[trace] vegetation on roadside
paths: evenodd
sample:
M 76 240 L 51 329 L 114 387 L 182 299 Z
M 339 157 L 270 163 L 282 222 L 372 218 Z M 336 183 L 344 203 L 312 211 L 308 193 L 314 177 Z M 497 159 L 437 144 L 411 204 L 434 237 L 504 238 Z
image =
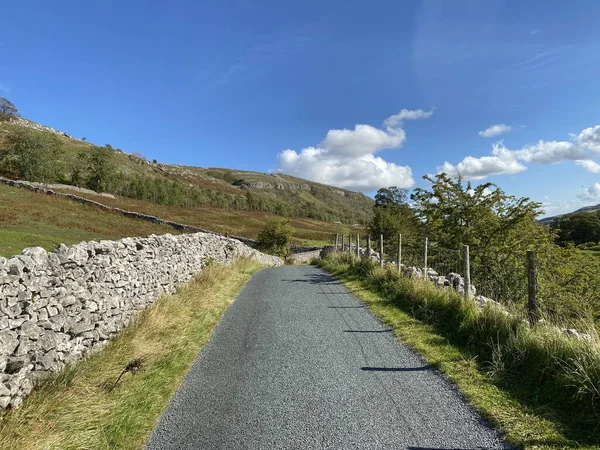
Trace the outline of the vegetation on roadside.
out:
M 289 252 L 289 247 L 294 231 L 290 225 L 289 221 L 277 219 L 268 219 L 267 222 L 258 234 L 258 245 L 259 249 L 266 253 L 282 257 L 286 257 Z
M 13 449 L 141 449 L 161 414 L 200 350 L 209 338 L 210 333 L 243 285 L 260 267 L 257 263 L 243 260 L 231 266 L 213 266 L 205 268 L 196 279 L 173 295 L 159 299 L 155 305 L 141 313 L 133 325 L 125 330 L 103 350 L 65 370 L 33 391 L 20 409 L 5 412 L 0 422 L 0 448 Z M 133 374 L 123 370 L 129 366 L 137 369 Z M 115 383 L 121 373 L 121 379 Z
M 509 195 L 493 183 L 485 183 L 475 186 L 458 178 L 452 178 L 443 173 L 434 177 L 426 176 L 429 186 L 415 189 L 411 196 L 412 204 L 408 204 L 408 194 L 395 188 L 381 189 L 376 196 L 373 217 L 367 231 L 376 235 L 382 232 L 386 242 L 385 253 L 394 259 L 397 255 L 397 234 L 403 235 L 403 264 L 420 266 L 424 265 L 423 242 L 426 236 L 429 240 L 429 267 L 442 271 L 462 272 L 461 251 L 463 244 L 470 247 L 471 279 L 478 293 L 498 301 L 518 315 L 522 315 L 526 308 L 528 287 L 527 250 L 536 252 L 539 318 L 558 325 L 596 334 L 600 328 L 600 258 L 582 252 L 572 246 L 557 245 L 556 235 L 536 220 L 542 212 L 541 205 L 525 197 L 520 198 Z
M 371 261 L 345 255 L 329 255 L 317 264 L 357 288 L 355 293 L 368 303 L 373 312 L 394 328 L 400 337 L 455 382 L 471 403 L 486 415 L 504 434 L 509 442 L 527 448 L 551 449 L 574 448 L 599 448 L 600 437 L 600 343 L 566 337 L 552 326 L 540 325 L 531 330 L 522 317 L 506 315 L 502 309 L 491 306 L 479 310 L 474 302 L 466 302 L 462 297 L 450 290 L 439 289 L 429 282 L 402 277 L 395 270 L 379 268 Z

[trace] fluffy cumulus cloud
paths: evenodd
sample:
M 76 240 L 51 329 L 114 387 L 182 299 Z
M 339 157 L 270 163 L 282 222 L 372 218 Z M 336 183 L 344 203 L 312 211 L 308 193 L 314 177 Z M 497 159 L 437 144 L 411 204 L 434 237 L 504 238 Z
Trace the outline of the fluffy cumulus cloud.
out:
M 498 143 L 493 146 L 492 156 L 486 156 L 478 158 L 468 156 L 456 165 L 446 162 L 442 166 L 438 167 L 438 173 L 444 172 L 451 176 L 461 175 L 468 180 L 480 180 L 490 175 L 513 174 L 523 171 L 527 169 L 524 165 L 518 162 L 515 153 L 506 148 L 502 143 Z
M 596 154 L 600 154 L 600 125 L 595 125 L 597 126 L 587 128 L 583 130 L 577 135 L 575 139 L 580 147 L 589 151 Z
M 581 149 L 576 147 L 573 143 L 564 141 L 544 141 L 540 140 L 537 144 L 525 147 L 515 152 L 516 155 L 520 160 L 542 164 L 549 164 L 569 160 L 579 160 L 586 157 L 585 152 Z
M 583 193 L 579 195 L 579 198 L 586 201 L 596 201 L 600 200 L 600 183 L 594 183 L 590 188 L 584 189 Z
M 352 129 L 337 129 L 329 130 L 325 138 L 315 147 L 307 147 L 298 152 L 289 148 L 278 154 L 278 171 L 319 182 L 353 190 L 369 192 L 387 186 L 395 185 L 401 188 L 408 188 L 414 185 L 411 168 L 386 161 L 374 154 L 382 150 L 402 147 L 406 139 L 405 131 L 401 128 L 403 121 L 430 118 L 434 111 L 414 110 L 403 110 L 384 121 L 385 130 L 361 123 Z
M 559 163 L 565 161 L 572 161 L 589 171 L 595 173 L 600 173 L 600 164 L 591 159 L 590 154 L 600 154 L 600 125 L 585 129 L 576 135 L 571 135 L 574 141 L 539 141 L 535 144 L 526 146 L 516 150 L 511 150 L 505 147 L 502 142 L 494 144 L 492 156 L 474 157 L 469 155 L 456 165 L 446 162 L 438 168 L 438 173 L 445 172 L 451 175 L 461 174 L 466 179 L 482 179 L 490 175 L 511 174 L 526 170 L 524 163 L 547 164 Z M 493 126 L 482 132 L 479 134 L 492 130 Z
M 514 128 L 505 124 L 496 124 L 484 129 L 486 130 L 479 131 L 479 135 L 486 138 L 493 137 L 510 131 Z

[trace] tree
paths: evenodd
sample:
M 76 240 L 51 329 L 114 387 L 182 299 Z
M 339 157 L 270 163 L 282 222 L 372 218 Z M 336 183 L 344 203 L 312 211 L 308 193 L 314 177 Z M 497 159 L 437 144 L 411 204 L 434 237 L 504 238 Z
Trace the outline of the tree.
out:
M 107 192 L 111 190 L 117 173 L 115 164 L 113 160 L 114 152 L 111 147 L 108 145 L 104 147 L 94 147 L 87 149 L 81 151 L 78 156 L 79 164 L 79 168 L 72 173 L 77 174 L 80 179 L 84 181 L 86 187 L 97 192 Z
M 591 242 L 596 243 L 600 241 L 600 211 L 584 212 L 561 217 L 557 219 L 552 223 L 551 228 L 557 232 L 558 237 L 558 241 L 561 245 L 565 245 L 570 242 L 576 245 L 579 245 Z
M 416 188 L 411 197 L 418 215 L 423 223 L 430 241 L 437 242 L 439 246 L 455 251 L 459 251 L 463 243 L 470 246 L 472 276 L 477 286 L 485 295 L 508 301 L 519 301 L 526 297 L 525 258 L 527 250 L 546 250 L 553 246 L 553 236 L 536 222 L 536 217 L 541 214 L 541 204 L 524 197 L 518 198 L 507 194 L 494 184 L 487 182 L 473 188 L 470 182 L 464 183 L 461 177 L 453 179 L 443 173 L 433 178 L 429 176 L 423 177 L 432 184 L 429 189 Z
M 0 97 L 0 121 L 6 121 L 14 117 L 18 117 L 19 115 L 18 111 L 14 104 L 9 100 L 3 97 Z
M 416 216 L 414 211 L 407 202 L 408 195 L 406 191 L 393 186 L 392 187 L 379 189 L 375 197 L 375 204 L 373 208 L 373 216 L 367 227 L 369 233 L 376 239 L 383 233 L 386 247 L 385 250 L 387 254 L 395 254 L 396 250 L 396 237 L 401 233 L 404 237 L 404 242 L 409 245 L 415 243 L 422 234 L 421 225 Z
M 55 135 L 32 130 L 26 127 L 8 135 L 8 150 L 3 154 L 1 163 L 3 172 L 12 177 L 33 181 L 49 182 L 54 181 L 62 181 L 63 173 L 60 157 L 62 148 L 61 140 Z
M 294 231 L 290 224 L 290 220 L 281 220 L 271 218 L 270 217 L 258 236 L 258 245 L 261 250 L 279 256 L 287 256 L 288 247 L 290 243 Z

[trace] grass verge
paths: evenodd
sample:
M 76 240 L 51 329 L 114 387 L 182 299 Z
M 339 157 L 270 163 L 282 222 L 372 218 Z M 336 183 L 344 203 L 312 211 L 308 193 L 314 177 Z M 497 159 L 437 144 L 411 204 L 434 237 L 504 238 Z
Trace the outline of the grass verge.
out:
M 65 370 L 36 389 L 26 400 L 22 408 L 7 412 L 0 421 L 0 449 L 140 449 L 200 350 L 207 341 L 211 332 L 246 281 L 261 267 L 258 263 L 242 260 L 231 266 L 213 266 L 205 268 L 197 278 L 173 295 L 159 299 L 156 304 L 142 313 L 133 325 L 125 330 L 103 350 Z M 111 389 L 119 375 L 131 360 L 142 358 L 142 368 L 134 374 L 125 373 L 115 388 Z
M 569 448 L 600 449 L 600 421 L 598 400 L 600 384 L 600 357 L 596 344 L 569 339 L 548 329 L 531 330 L 519 320 L 508 317 L 495 307 L 479 311 L 472 302 L 465 302 L 455 293 L 437 288 L 430 283 L 401 277 L 394 271 L 380 269 L 368 261 L 359 261 L 346 255 L 318 260 L 318 264 L 338 278 L 369 306 L 371 311 L 394 329 L 399 338 L 422 355 L 426 361 L 440 370 L 456 385 L 470 403 L 504 434 L 507 442 L 526 449 L 565 449 Z

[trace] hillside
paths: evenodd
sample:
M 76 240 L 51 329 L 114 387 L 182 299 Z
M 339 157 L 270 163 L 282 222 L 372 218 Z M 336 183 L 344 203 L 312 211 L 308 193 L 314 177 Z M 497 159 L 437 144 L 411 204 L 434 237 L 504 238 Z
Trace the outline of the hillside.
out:
M 595 212 L 600 210 L 600 204 L 596 204 L 598 205 L 594 205 L 583 207 L 572 212 L 554 216 L 547 217 L 539 220 L 540 223 L 548 225 L 560 218 L 563 217 L 582 213 L 586 213 Z
M 52 170 L 44 178 L 28 177 L 33 180 L 67 184 L 58 190 L 88 198 L 110 206 L 143 213 L 225 234 L 256 238 L 263 224 L 271 217 L 288 217 L 295 231 L 293 243 L 301 245 L 323 245 L 328 243 L 335 232 L 349 232 L 368 220 L 374 201 L 364 195 L 281 174 L 268 174 L 230 169 L 193 167 L 150 162 L 141 157 L 106 147 L 116 171 L 116 181 L 104 191 L 116 195 L 100 195 L 92 191 L 83 191 L 74 185 L 73 179 L 82 154 L 93 153 L 98 147 L 47 127 L 19 118 L 17 123 L 0 122 L 0 175 L 13 179 L 26 179 L 11 158 L 10 150 L 15 144 L 15 137 L 22 139 L 21 134 L 26 133 L 27 144 L 25 152 L 37 146 L 56 145 L 57 151 L 42 162 L 51 162 Z M 66 200 L 0 185 L 0 256 L 10 256 L 29 246 L 41 246 L 51 251 L 59 242 L 70 244 L 83 240 L 115 238 L 174 232 L 172 228 L 123 217 Z
M 373 200 L 363 194 L 328 186 L 282 174 L 271 174 L 222 168 L 206 168 L 167 164 L 155 161 L 149 162 L 140 154 L 132 155 L 108 146 L 113 152 L 113 161 L 120 176 L 121 186 L 116 186 L 112 189 L 119 197 L 132 197 L 161 204 L 169 203 L 153 192 L 141 192 L 163 190 L 166 185 L 177 185 L 178 190 L 194 190 L 195 206 L 208 206 L 227 209 L 257 211 L 291 217 L 301 217 L 348 224 L 365 223 L 370 216 Z M 44 181 L 55 181 L 69 184 L 76 183 L 74 174 L 79 154 L 94 148 L 93 144 L 74 138 L 50 128 L 22 119 L 18 119 L 0 123 L 0 157 L 7 149 L 13 136 L 26 130 L 30 134 L 46 135 L 38 137 L 46 139 L 50 134 L 61 148 L 57 158 L 60 168 L 54 179 Z M 17 178 L 19 174 L 5 164 L 0 169 L 0 174 L 10 178 Z M 138 185 L 154 183 L 151 189 L 138 189 Z

